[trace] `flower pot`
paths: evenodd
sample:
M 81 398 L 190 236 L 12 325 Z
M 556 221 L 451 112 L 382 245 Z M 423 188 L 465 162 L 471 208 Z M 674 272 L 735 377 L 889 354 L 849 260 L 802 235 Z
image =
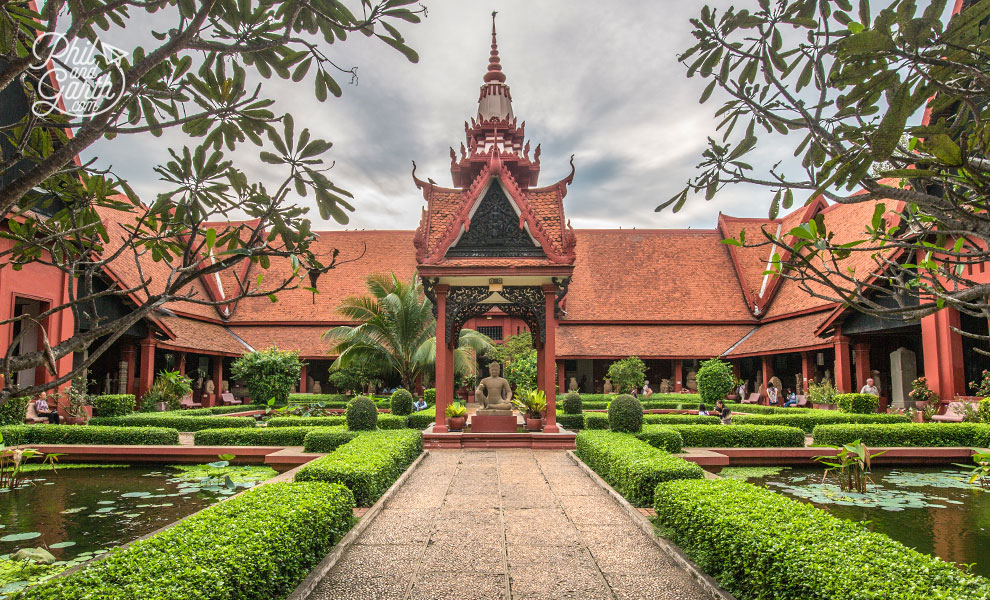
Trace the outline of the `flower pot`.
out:
M 543 424 L 543 420 L 540 418 L 532 418 L 528 416 L 525 419 L 525 421 L 527 430 L 532 431 L 541 431 Z
M 451 431 L 462 431 L 466 423 L 466 418 L 464 415 L 459 417 L 450 417 L 447 419 L 448 429 Z
M 739 400 L 739 396 L 735 394 L 728 394 L 725 398 L 729 401 L 734 401 L 732 402 Z

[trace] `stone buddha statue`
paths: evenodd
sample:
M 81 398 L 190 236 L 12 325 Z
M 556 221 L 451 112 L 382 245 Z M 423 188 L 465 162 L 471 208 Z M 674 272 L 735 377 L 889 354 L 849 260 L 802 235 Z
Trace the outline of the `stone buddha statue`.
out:
M 511 413 L 512 407 L 511 401 L 512 393 L 510 383 L 500 376 L 500 365 L 497 361 L 489 364 L 489 376 L 481 380 L 475 392 L 476 397 L 482 406 L 477 414 L 484 414 L 480 411 L 492 411 L 487 414 L 493 414 L 498 411 L 504 414 L 506 410 Z

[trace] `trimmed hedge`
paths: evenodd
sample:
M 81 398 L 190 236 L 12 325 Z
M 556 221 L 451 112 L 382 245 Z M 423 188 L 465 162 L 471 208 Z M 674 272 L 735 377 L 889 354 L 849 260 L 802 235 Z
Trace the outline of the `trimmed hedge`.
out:
M 632 435 L 601 431 L 583 431 L 576 436 L 577 455 L 591 468 L 630 502 L 637 506 L 648 506 L 652 501 L 654 490 L 658 483 L 675 479 L 703 478 L 704 472 L 701 467 L 654 447 Z
M 733 415 L 732 420 L 733 424 L 766 425 L 780 425 L 798 427 L 810 434 L 816 425 L 854 423 L 905 423 L 910 422 L 909 416 L 896 414 L 853 414 L 827 410 L 816 410 L 812 409 L 802 413 L 792 414 L 742 415 Z
M 408 417 L 394 414 L 378 414 L 376 425 L 378 429 L 388 430 L 401 429 L 407 428 L 407 423 Z
M 435 421 L 435 406 L 431 406 L 423 410 L 415 412 L 407 417 L 407 427 L 418 430 L 424 429 Z
M 581 413 L 575 414 L 568 414 L 558 411 L 556 414 L 556 420 L 559 426 L 572 431 L 579 430 L 584 428 L 584 421 L 585 415 Z
M 686 425 L 690 424 L 703 425 L 720 425 L 721 419 L 717 416 L 712 415 L 704 416 L 688 414 L 643 414 L 643 424 L 678 425 Z
M 674 427 L 659 425 L 651 425 L 649 426 L 644 426 L 641 432 L 634 434 L 637 438 L 646 442 L 655 447 L 675 454 L 681 452 L 684 444 L 683 438 Z
M 183 600 L 194 598 L 201 600 L 266 600 L 285 597 L 331 549 L 350 527 L 355 504 L 353 496 L 344 486 L 324 483 L 286 483 L 263 485 L 223 502 L 215 504 L 179 522 L 171 528 L 122 549 L 113 549 L 106 559 L 64 577 L 59 577 L 24 591 L 17 597 L 26 600 L 81 600 L 99 598 L 122 600 Z
M 572 392 L 565 395 L 560 405 L 562 408 L 564 413 L 570 415 L 576 415 L 581 413 L 583 409 L 581 395 L 575 392 Z
M 403 388 L 399 388 L 392 393 L 390 400 L 390 410 L 392 415 L 406 416 L 412 413 L 413 398 L 411 393 L 407 390 Z
M 613 431 L 620 432 L 634 433 L 641 430 L 643 421 L 643 408 L 637 399 L 633 396 L 624 394 L 617 397 L 610 403 L 608 410 L 609 429 Z
M 357 431 L 372 430 L 376 429 L 378 414 L 374 401 L 365 396 L 359 396 L 350 401 L 346 409 L 345 415 L 348 428 Z
M 898 424 L 870 424 L 866 425 L 850 424 L 816 426 L 813 431 L 813 442 L 817 445 L 842 445 L 858 440 L 868 446 L 971 447 L 990 447 L 990 425 L 975 423 L 900 423 Z
M 799 407 L 768 406 L 756 404 L 730 403 L 726 402 L 725 406 L 733 412 L 755 414 L 800 414 L 809 412 L 816 409 Z
M 201 430 L 194 433 L 194 445 L 203 446 L 303 446 L 306 435 L 310 432 L 324 428 L 312 427 L 253 427 L 249 428 L 226 428 Z
M 100 426 L 135 427 L 164 427 L 173 428 L 183 432 L 194 432 L 206 429 L 229 428 L 244 428 L 255 427 L 255 420 L 251 417 L 220 417 L 175 415 L 163 413 L 136 413 L 128 416 L 118 417 L 98 417 L 91 419 L 90 424 Z
M 343 427 L 327 428 L 310 429 L 303 439 L 304 452 L 309 452 L 328 453 L 332 452 L 344 444 L 356 438 L 359 434 L 356 432 L 352 432 Z
M 738 425 L 712 427 L 708 425 L 670 425 L 669 428 L 680 434 L 684 447 L 720 447 L 725 448 L 744 447 L 748 448 L 765 447 L 804 447 L 805 434 L 800 428 L 784 426 Z
M 419 431 L 398 430 L 394 431 L 379 431 L 363 434 L 338 448 L 332 453 L 311 462 L 301 468 L 295 476 L 296 481 L 322 481 L 344 483 L 353 493 L 358 506 L 371 506 L 405 470 L 423 450 L 422 437 Z
M 605 413 L 584 413 L 584 429 L 595 430 L 608 430 L 609 426 L 608 415 Z
M 346 418 L 342 415 L 337 416 L 315 417 L 288 416 L 286 417 L 276 417 L 270 418 L 267 422 L 267 427 L 317 427 L 340 426 L 346 426 Z
M 90 400 L 94 410 L 94 416 L 105 417 L 125 416 L 134 411 L 136 404 L 135 396 L 131 394 L 117 394 L 113 395 L 104 395 L 96 396 Z
M 221 415 L 232 413 L 261 410 L 257 406 L 249 404 L 244 405 L 226 406 L 218 406 L 193 409 L 184 409 L 173 411 L 168 411 L 157 413 L 159 415 L 186 416 L 198 416 Z
M 79 426 L 38 424 L 36 425 L 16 425 L 0 427 L 0 431 L 7 446 L 25 444 L 100 444 L 123 445 L 179 445 L 179 431 L 173 428 L 149 427 L 144 428 L 99 426 L 90 425 Z
M 428 388 L 424 389 L 422 397 L 427 404 L 434 406 L 436 401 L 436 392 L 435 388 Z
M 288 398 L 288 403 L 291 404 L 297 403 L 314 404 L 318 402 L 329 403 L 340 403 L 342 408 L 347 404 L 352 397 L 344 394 L 322 394 L 300 393 L 291 393 Z
M 837 394 L 833 400 L 841 412 L 859 414 L 870 414 L 877 413 L 879 406 L 879 397 L 871 394 L 855 393 Z
M 14 397 L 9 399 L 3 406 L 0 406 L 0 426 L 9 425 L 23 425 L 26 417 L 27 409 L 29 402 L 29 398 L 25 397 Z
M 660 530 L 727 591 L 740 600 L 833 600 L 844 599 L 963 600 L 986 598 L 989 582 L 933 557 L 908 548 L 885 535 L 871 532 L 860 524 L 837 518 L 813 506 L 741 481 L 715 480 L 665 482 L 656 487 L 654 505 Z

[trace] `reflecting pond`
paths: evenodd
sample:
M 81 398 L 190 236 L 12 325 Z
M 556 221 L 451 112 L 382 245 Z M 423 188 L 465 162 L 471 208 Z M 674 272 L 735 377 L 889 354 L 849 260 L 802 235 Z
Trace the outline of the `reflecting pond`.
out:
M 870 530 L 881 532 L 910 547 L 960 565 L 974 563 L 973 572 L 990 577 L 990 490 L 969 484 L 967 472 L 956 468 L 876 468 L 871 475 L 872 482 L 867 494 L 842 493 L 833 478 L 822 484 L 823 468 L 798 469 L 771 469 L 739 469 L 735 474 L 731 468 L 724 471 L 726 476 L 740 478 L 792 497 L 810 502 L 838 517 L 864 523 Z

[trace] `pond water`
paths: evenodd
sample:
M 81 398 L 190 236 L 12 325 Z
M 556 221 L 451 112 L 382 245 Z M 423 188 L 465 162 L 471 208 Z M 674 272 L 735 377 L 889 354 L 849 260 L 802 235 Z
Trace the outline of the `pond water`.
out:
M 882 533 L 914 549 L 961 565 L 974 564 L 971 572 L 990 577 L 990 490 L 969 484 L 967 471 L 956 468 L 876 468 L 871 475 L 872 482 L 866 494 L 842 493 L 833 478 L 822 484 L 823 468 L 793 469 L 785 468 L 774 474 L 747 473 L 741 469 L 738 477 L 786 495 L 812 503 L 838 517 L 862 523 L 870 530 Z M 726 474 L 733 478 L 732 471 L 727 469 Z
M 121 468 L 99 468 L 59 469 L 57 473 L 42 471 L 28 474 L 25 478 L 28 484 L 13 490 L 0 490 L 0 558 L 21 548 L 46 547 L 59 561 L 84 561 L 93 556 L 152 532 L 199 510 L 232 493 L 229 489 L 204 488 L 199 479 L 181 478 L 182 473 L 171 467 L 146 468 L 125 467 Z M 261 479 L 275 475 L 269 469 Z

